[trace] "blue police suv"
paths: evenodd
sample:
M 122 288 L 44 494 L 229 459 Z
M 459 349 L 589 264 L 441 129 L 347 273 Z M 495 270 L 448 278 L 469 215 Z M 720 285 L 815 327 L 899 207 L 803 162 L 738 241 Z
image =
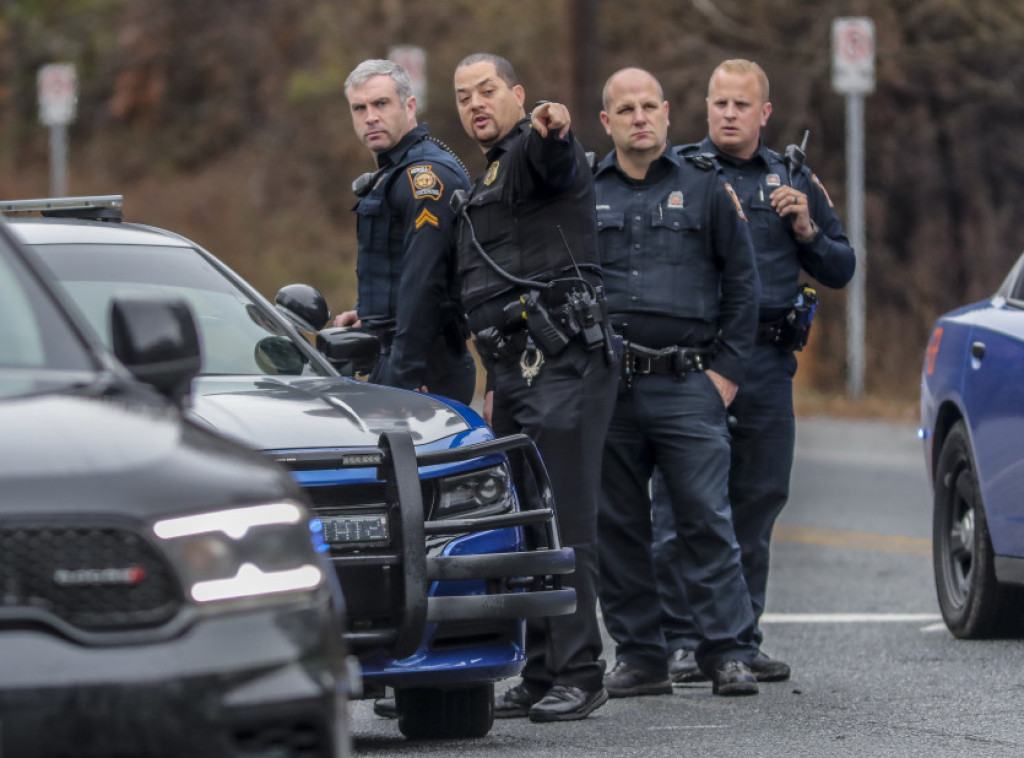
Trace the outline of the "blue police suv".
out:
M 328 327 L 329 312 L 321 295 L 306 285 L 289 285 L 276 295 L 276 308 L 214 256 L 191 241 L 169 231 L 122 221 L 120 196 L 0 203 L 15 233 L 39 254 L 90 321 L 100 327 L 119 292 L 143 298 L 159 295 L 184 299 L 195 314 L 204 351 L 200 374 L 194 381 L 191 417 L 287 466 L 312 503 L 316 527 L 343 588 L 346 607 L 345 642 L 360 661 L 364 697 L 380 697 L 387 687 L 394 688 L 399 730 L 409 738 L 477 737 L 492 728 L 494 681 L 517 674 L 524 664 L 525 618 L 569 613 L 575 606 L 575 591 L 560 582 L 573 568 L 573 552 L 560 546 L 547 474 L 531 440 L 523 435 L 495 438 L 479 416 L 466 406 L 434 396 L 373 385 L 342 376 L 338 369 L 373 360 L 356 334 Z
M 110 302 L 109 339 L 124 364 L 118 363 L 33 255 L 19 247 L 0 222 L 0 756 L 13 757 L 212 756 L 227 758 L 260 755 L 331 758 L 350 754 L 345 695 L 348 682 L 339 590 L 311 532 L 306 498 L 284 468 L 182 416 L 190 381 L 201 365 L 197 333 L 187 305 L 178 299 L 119 296 Z
M 921 430 L 929 478 L 933 488 L 933 565 L 940 609 L 947 626 L 956 637 L 1024 636 L 1024 444 L 1024 258 L 1020 257 L 993 296 L 943 315 L 935 322 L 925 353 L 921 389 Z

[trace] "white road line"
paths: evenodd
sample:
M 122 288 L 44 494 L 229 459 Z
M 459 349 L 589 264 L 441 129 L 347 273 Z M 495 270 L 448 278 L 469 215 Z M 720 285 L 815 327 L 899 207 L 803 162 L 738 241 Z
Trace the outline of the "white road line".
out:
M 928 623 L 941 621 L 941 616 L 937 614 L 919 613 L 764 613 L 760 619 L 761 623 L 784 623 L 807 624 L 832 623 Z

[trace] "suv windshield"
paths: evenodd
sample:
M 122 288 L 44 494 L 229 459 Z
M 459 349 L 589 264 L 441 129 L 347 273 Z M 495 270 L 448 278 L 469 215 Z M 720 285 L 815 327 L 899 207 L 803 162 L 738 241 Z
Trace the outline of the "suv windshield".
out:
M 42 385 L 67 384 L 81 380 L 81 372 L 93 373 L 97 368 L 87 347 L 69 324 L 66 317 L 37 278 L 8 245 L 5 237 L 0 236 L 0 398 L 34 391 Z
M 273 318 L 196 250 L 189 247 L 149 245 L 49 244 L 34 247 L 96 330 L 108 340 L 110 304 L 114 297 L 127 294 L 160 295 L 184 299 L 191 306 L 198 328 L 203 357 L 202 374 L 252 375 L 320 373 Z

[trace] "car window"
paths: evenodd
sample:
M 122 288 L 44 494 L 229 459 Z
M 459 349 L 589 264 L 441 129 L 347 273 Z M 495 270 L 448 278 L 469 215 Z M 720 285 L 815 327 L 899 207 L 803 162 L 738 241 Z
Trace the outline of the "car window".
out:
M 1009 296 L 1013 300 L 1017 301 L 1019 304 L 1024 305 L 1024 268 L 1021 268 Z
M 47 369 L 61 371 L 87 371 L 96 368 L 87 349 L 38 280 L 18 258 L 0 241 L 0 369 Z
M 1009 306 L 1017 308 L 1024 308 L 1024 254 L 1022 254 L 1011 269 L 997 291 L 995 296 L 1000 296 L 1006 299 Z
M 313 372 L 303 354 L 274 320 L 244 292 L 194 249 L 171 246 L 103 245 L 37 245 L 35 249 L 54 273 L 93 326 L 106 340 L 110 339 L 109 317 L 111 300 L 120 295 L 135 294 L 178 297 L 188 302 L 196 319 L 202 352 L 202 374 L 300 374 Z

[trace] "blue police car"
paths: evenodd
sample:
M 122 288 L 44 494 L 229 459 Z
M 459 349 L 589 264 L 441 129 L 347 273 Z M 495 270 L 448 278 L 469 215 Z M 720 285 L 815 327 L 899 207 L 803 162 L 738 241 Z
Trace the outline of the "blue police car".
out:
M 1024 630 L 1024 440 L 1024 259 L 1022 255 L 992 298 L 944 314 L 935 324 L 926 349 L 921 388 L 921 428 L 928 473 L 934 492 L 933 535 L 933 564 L 939 604 L 946 625 L 956 637 L 1021 636 Z
M 395 690 L 399 729 L 409 738 L 478 737 L 493 726 L 493 682 L 519 673 L 524 663 L 524 618 L 571 613 L 576 592 L 560 582 L 573 568 L 573 552 L 560 546 L 548 476 L 531 440 L 523 435 L 496 439 L 473 409 L 435 396 L 367 384 L 338 372 L 371 361 L 375 345 L 346 330 L 326 328 L 329 312 L 321 294 L 306 285 L 285 286 L 272 305 L 217 258 L 193 242 L 166 230 L 121 221 L 121 196 L 0 203 L 13 231 L 36 251 L 101 334 L 113 299 L 120 294 L 173 296 L 187 301 L 195 315 L 204 352 L 201 373 L 193 382 L 191 417 L 268 455 L 288 467 L 313 504 L 315 520 L 346 597 L 346 645 L 360 659 L 364 697 L 380 697 L 388 686 Z

